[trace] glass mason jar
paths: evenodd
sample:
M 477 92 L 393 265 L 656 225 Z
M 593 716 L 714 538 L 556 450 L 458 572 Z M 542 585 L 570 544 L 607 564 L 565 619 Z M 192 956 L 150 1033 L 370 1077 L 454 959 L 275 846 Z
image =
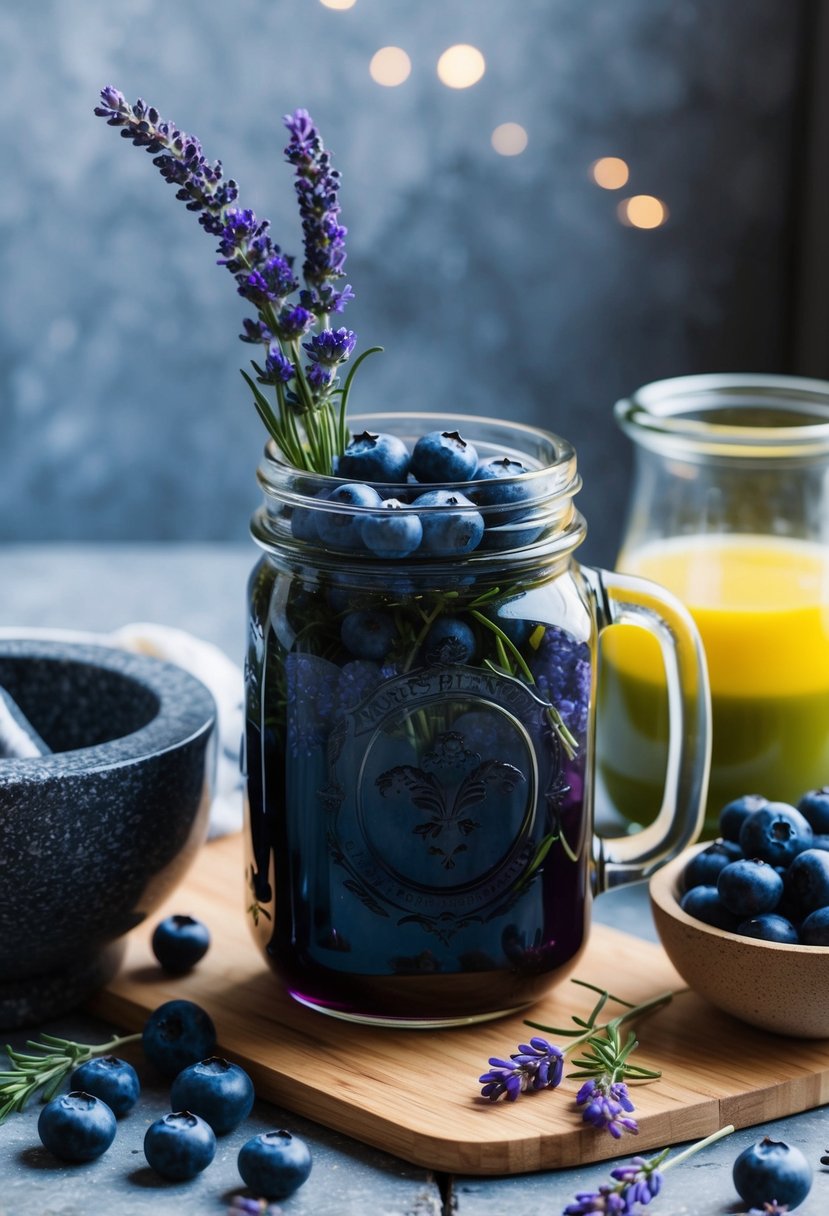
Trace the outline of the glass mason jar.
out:
M 683 606 L 646 582 L 581 568 L 573 557 L 586 528 L 572 501 L 580 483 L 572 446 L 545 431 L 483 418 L 404 413 L 352 419 L 353 427 L 400 435 L 409 445 L 432 430 L 458 431 L 486 458 L 520 461 L 517 474 L 497 480 L 442 487 L 449 499 L 433 506 L 411 504 L 429 485 L 379 486 L 380 494 L 404 505 L 381 509 L 328 499 L 345 480 L 296 471 L 269 444 L 258 474 L 265 499 L 252 520 L 252 535 L 264 551 L 249 582 L 250 615 L 246 669 L 247 872 L 249 924 L 267 960 L 296 1000 L 341 1018 L 402 1026 L 449 1025 L 498 1016 L 528 1006 L 573 965 L 586 941 L 592 892 L 648 873 L 695 838 L 700 827 L 708 757 L 707 685 L 699 638 Z M 592 832 L 595 659 L 598 632 L 613 621 L 634 621 L 652 632 L 662 646 L 671 690 L 671 757 L 664 809 L 656 824 L 635 838 L 596 841 Z M 385 526 L 423 534 L 415 552 L 376 540 Z
M 627 526 L 617 564 L 619 570 L 654 579 L 675 593 L 690 610 L 700 630 L 707 656 L 713 703 L 713 748 L 706 832 L 716 835 L 718 812 L 728 801 L 747 793 L 792 803 L 805 791 L 829 781 L 829 383 L 792 377 L 733 374 L 691 376 L 649 384 L 615 406 L 618 423 L 634 443 L 635 469 Z M 603 638 L 599 754 L 600 773 L 615 803 L 633 821 L 645 823 L 658 805 L 664 778 L 668 708 L 658 655 L 640 631 L 612 630 Z

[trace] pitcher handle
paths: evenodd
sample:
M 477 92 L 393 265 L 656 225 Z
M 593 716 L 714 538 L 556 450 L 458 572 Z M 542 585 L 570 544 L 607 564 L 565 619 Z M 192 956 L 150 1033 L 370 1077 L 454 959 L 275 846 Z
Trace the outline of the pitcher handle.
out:
M 669 733 L 666 781 L 661 808 L 654 822 L 635 834 L 609 838 L 595 837 L 597 891 L 646 877 L 698 838 L 703 825 L 711 755 L 711 700 L 707 668 L 700 635 L 688 611 L 675 596 L 648 580 L 601 570 L 592 572 L 597 598 L 597 619 L 600 630 L 612 624 L 629 624 L 645 628 L 658 640 L 666 672 L 669 714 Z

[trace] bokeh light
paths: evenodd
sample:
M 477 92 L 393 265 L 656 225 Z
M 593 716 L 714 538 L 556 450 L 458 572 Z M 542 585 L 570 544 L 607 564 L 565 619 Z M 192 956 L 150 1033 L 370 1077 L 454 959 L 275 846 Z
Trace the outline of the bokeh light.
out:
M 448 87 L 459 89 L 467 88 L 478 82 L 485 73 L 485 59 L 479 49 L 467 44 L 457 44 L 448 48 L 441 55 L 437 64 L 437 74 L 441 82 Z
M 603 189 L 614 190 L 622 188 L 629 181 L 629 166 L 623 159 L 616 157 L 602 157 L 593 162 L 590 168 L 590 176 L 595 183 Z
M 654 196 L 648 195 L 636 195 L 620 201 L 617 211 L 620 220 L 629 226 L 642 229 L 652 229 L 662 226 L 668 219 L 668 209 L 664 202 Z
M 380 49 L 374 54 L 370 62 L 369 71 L 372 78 L 378 84 L 389 87 L 394 87 L 403 83 L 409 76 L 411 72 L 411 59 L 403 49 L 393 46 L 388 46 Z
M 514 122 L 505 122 L 496 127 L 492 132 L 491 143 L 496 152 L 503 156 L 513 156 L 518 155 L 526 149 L 528 141 L 528 135 L 523 126 Z
M 352 8 L 355 4 L 357 0 L 321 0 L 321 2 L 324 6 L 334 10 L 346 10 Z

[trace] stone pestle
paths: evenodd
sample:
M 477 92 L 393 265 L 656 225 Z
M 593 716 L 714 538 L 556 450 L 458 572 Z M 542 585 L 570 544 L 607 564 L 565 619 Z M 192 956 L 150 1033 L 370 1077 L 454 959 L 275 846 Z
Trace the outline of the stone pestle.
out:
M 25 758 L 43 757 L 51 754 L 51 750 L 31 724 L 10 694 L 0 685 L 0 761 Z

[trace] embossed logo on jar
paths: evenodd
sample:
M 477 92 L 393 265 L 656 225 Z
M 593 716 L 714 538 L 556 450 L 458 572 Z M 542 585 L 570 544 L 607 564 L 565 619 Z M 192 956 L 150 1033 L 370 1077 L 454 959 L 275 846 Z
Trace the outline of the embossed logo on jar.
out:
M 561 787 L 561 753 L 547 714 L 550 707 L 521 682 L 495 673 L 460 666 L 420 670 L 387 681 L 334 728 L 329 745 L 327 785 L 321 796 L 330 816 L 329 843 L 338 862 L 349 872 L 345 885 L 379 915 L 406 914 L 444 936 L 460 924 L 491 914 L 519 884 L 537 845 L 537 826 L 549 801 Z

